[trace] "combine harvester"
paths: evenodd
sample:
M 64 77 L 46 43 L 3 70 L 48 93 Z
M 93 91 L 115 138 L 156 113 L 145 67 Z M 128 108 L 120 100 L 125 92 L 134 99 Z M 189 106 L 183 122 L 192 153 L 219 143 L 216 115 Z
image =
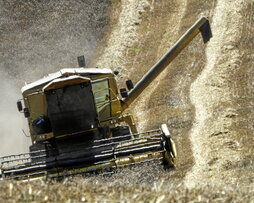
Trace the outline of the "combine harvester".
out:
M 64 69 L 27 85 L 22 88 L 23 99 L 17 102 L 18 109 L 27 118 L 32 142 L 29 153 L 7 156 L 0 159 L 1 172 L 0 179 L 26 179 L 42 177 L 50 178 L 92 172 L 106 172 L 116 168 L 122 167 L 155 160 L 161 160 L 165 167 L 175 167 L 176 161 L 176 151 L 174 143 L 165 124 L 159 129 L 141 133 L 137 133 L 135 125 L 131 116 L 123 113 L 128 107 L 142 92 L 194 38 L 200 31 L 206 44 L 212 36 L 209 21 L 202 16 L 179 40 L 150 70 L 134 87 L 130 80 L 126 81 L 127 88 L 120 89 L 120 98 L 115 78 L 116 72 L 113 73 L 110 69 L 84 68 L 85 63 L 84 56 L 78 57 L 80 68 L 68 69 Z

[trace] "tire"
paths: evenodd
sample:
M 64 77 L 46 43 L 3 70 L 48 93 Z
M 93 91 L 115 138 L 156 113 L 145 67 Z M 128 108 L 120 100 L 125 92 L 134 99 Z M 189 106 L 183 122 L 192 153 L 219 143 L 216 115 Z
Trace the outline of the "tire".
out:
M 45 153 L 47 153 L 42 151 L 45 150 L 45 144 L 42 142 L 38 142 L 34 144 L 29 147 L 29 150 L 32 163 L 40 162 L 41 161 L 45 161 L 46 159 L 46 157 L 44 157 L 38 158 L 41 156 L 45 155 Z
M 130 126 L 118 126 L 116 127 L 112 129 L 111 128 L 112 136 L 113 137 L 120 137 L 125 136 L 122 138 L 116 139 L 117 141 L 128 140 L 132 138 L 131 133 L 129 127 Z M 130 135 L 131 136 L 126 136 L 126 135 Z
M 43 142 L 38 142 L 34 144 L 29 147 L 30 156 L 33 163 L 34 162 L 44 161 L 48 160 L 48 158 L 54 157 L 58 155 L 58 152 L 54 142 L 42 141 Z

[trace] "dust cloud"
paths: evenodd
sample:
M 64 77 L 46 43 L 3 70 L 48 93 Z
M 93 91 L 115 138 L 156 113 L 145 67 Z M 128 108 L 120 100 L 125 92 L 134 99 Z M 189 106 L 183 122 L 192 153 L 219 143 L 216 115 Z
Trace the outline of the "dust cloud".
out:
M 24 116 L 19 113 L 16 107 L 16 102 L 21 96 L 20 88 L 25 85 L 25 82 L 30 82 L 38 79 L 43 76 L 56 71 L 62 68 L 70 68 L 77 67 L 76 57 L 80 55 L 85 55 L 88 66 L 95 53 L 98 45 L 104 35 L 108 22 L 108 14 L 109 2 L 105 0 L 98 1 L 90 0 L 82 0 L 72 1 L 62 0 L 58 1 L 46 0 L 29 0 L 25 1 L 19 0 L 8 0 L 4 1 L 0 1 L 0 83 L 1 87 L 0 91 L 1 95 L 0 108 L 1 115 L 0 120 L 0 156 L 12 153 L 26 152 L 31 139 L 23 137 L 22 128 L 29 134 Z
M 25 125 L 25 119 L 20 114 L 17 109 L 15 104 L 16 100 L 21 96 L 18 89 L 13 83 L 10 79 L 6 79 L 5 74 L 0 72 L 1 76 L 0 85 L 1 87 L 0 92 L 1 96 L 0 105 L 0 115 L 1 113 L 0 122 L 0 134 L 1 138 L 0 147 L 0 156 L 7 155 L 12 152 L 19 153 L 25 151 L 23 150 L 28 150 L 28 146 L 30 141 L 22 132 L 22 128 L 26 132 L 28 132 Z

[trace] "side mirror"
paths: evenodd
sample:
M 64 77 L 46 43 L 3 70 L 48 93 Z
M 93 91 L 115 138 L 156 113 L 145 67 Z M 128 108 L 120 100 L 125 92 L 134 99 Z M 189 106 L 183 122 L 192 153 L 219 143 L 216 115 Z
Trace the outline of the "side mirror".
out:
M 134 86 L 132 80 L 127 80 L 126 83 L 126 85 L 129 91 L 130 90 L 134 88 Z
M 109 94 L 106 94 L 105 99 L 105 101 L 108 101 L 110 98 Z
M 24 110 L 23 110 L 25 118 L 26 118 L 30 117 L 30 113 L 28 108 L 24 108 Z
M 127 98 L 128 97 L 128 93 L 126 89 L 127 88 L 121 88 L 120 91 L 120 93 L 123 98 Z
M 119 73 L 118 69 L 117 71 L 116 69 L 113 73 L 115 73 L 113 74 L 117 76 Z
M 22 102 L 20 101 L 17 102 L 17 107 L 20 112 L 23 110 Z
M 78 61 L 79 67 L 85 67 L 85 58 L 82 54 L 82 56 L 79 56 L 77 57 Z

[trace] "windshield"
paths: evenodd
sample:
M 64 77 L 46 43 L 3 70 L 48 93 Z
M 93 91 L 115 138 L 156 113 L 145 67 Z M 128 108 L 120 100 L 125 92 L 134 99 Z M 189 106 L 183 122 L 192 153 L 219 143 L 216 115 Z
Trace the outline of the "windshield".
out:
M 91 83 L 83 83 L 76 85 L 68 86 L 50 91 L 46 92 L 45 93 L 47 101 L 49 118 L 55 135 L 60 135 L 79 132 L 90 129 L 96 127 L 97 123 L 97 117 L 94 102 L 93 95 L 91 89 Z

